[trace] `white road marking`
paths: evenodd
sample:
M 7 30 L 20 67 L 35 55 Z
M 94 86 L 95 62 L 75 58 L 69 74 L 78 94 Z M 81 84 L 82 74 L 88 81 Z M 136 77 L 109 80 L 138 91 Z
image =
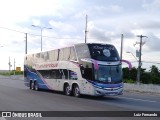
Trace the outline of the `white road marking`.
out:
M 156 102 L 158 101 L 147 100 L 134 98 L 124 97 L 119 97 L 117 98 L 121 98 L 133 100 L 146 102 L 153 102 L 151 103 Z

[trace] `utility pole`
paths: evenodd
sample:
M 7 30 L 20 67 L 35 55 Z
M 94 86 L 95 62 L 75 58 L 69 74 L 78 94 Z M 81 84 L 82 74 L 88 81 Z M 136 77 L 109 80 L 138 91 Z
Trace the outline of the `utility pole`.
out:
M 87 18 L 87 14 L 86 16 L 86 21 L 85 34 L 85 44 L 87 41 L 87 31 L 88 33 L 87 29 L 87 25 L 88 23 Z
M 9 57 L 9 64 L 8 62 L 9 68 L 9 74 L 10 76 L 11 67 L 10 56 Z
M 136 44 L 140 44 L 139 54 L 138 58 L 139 56 L 138 65 L 137 78 L 137 84 L 141 84 L 140 83 L 141 69 L 142 64 L 141 60 L 142 52 L 142 45 L 144 45 L 146 43 L 142 41 L 143 36 L 144 37 L 149 38 L 147 36 L 139 35 L 136 37 L 140 37 L 140 42 L 136 42 Z
M 122 57 L 123 51 L 123 34 L 121 34 L 121 45 L 120 58 L 122 62 L 122 59 L 123 55 Z
M 25 39 L 26 37 L 25 44 L 25 54 L 27 54 L 27 33 L 25 33 Z
M 15 65 L 16 61 L 15 63 L 15 57 L 14 60 L 14 76 L 15 74 Z

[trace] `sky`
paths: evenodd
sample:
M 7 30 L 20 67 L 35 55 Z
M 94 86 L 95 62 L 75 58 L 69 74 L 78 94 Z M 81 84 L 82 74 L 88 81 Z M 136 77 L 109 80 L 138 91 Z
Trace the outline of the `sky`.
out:
M 138 64 L 134 56 L 136 56 L 136 50 L 139 50 L 139 44 L 134 44 L 139 42 L 140 38 L 136 35 L 143 35 L 149 38 L 143 38 L 144 45 L 142 47 L 142 68 L 149 69 L 151 65 L 155 65 L 160 68 L 160 47 L 160 15 L 158 11 L 160 11 L 160 0 L 0 0 L 0 52 L 1 56 L 0 63 L 0 70 L 9 70 L 9 57 L 12 65 L 11 69 L 14 69 L 14 58 L 15 60 L 15 66 L 23 68 L 23 64 L 25 52 L 25 37 L 27 32 L 28 54 L 42 51 L 41 50 L 41 29 L 37 27 L 33 27 L 32 24 L 43 28 L 42 33 L 42 45 L 43 51 L 59 48 L 70 45 L 78 43 L 85 43 L 84 35 L 85 36 L 86 15 L 88 16 L 87 33 L 87 43 L 100 43 L 113 44 L 117 49 L 120 53 L 121 39 L 121 34 L 125 35 L 124 36 L 123 53 L 123 59 L 129 60 L 136 68 Z M 123 66 L 127 66 L 125 63 Z M 53 29 L 46 29 L 51 28 Z

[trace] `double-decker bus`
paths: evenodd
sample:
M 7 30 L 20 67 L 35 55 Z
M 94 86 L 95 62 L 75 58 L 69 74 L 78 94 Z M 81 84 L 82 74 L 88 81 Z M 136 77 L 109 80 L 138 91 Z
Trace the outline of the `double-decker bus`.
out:
M 123 92 L 122 69 L 121 61 L 118 53 L 116 49 L 113 45 L 108 44 L 90 43 L 83 43 L 79 44 L 76 44 L 72 46 L 62 48 L 33 54 L 27 55 L 25 56 L 24 65 L 24 75 L 25 85 L 32 89 L 32 90 L 47 89 L 58 91 L 61 91 L 65 93 L 65 95 L 73 95 L 77 97 L 83 94 L 85 95 L 98 96 L 117 95 L 121 95 Z

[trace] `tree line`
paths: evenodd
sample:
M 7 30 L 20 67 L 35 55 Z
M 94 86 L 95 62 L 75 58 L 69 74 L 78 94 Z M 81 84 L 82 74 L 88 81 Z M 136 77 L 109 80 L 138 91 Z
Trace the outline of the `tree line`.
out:
M 150 71 L 145 71 L 147 70 L 142 68 L 141 70 L 141 73 L 140 82 L 144 84 L 160 84 L 160 71 L 157 66 L 153 65 L 152 65 L 149 70 Z M 130 71 L 127 67 L 122 69 L 123 73 L 123 78 L 124 82 L 129 83 L 136 83 L 137 75 L 137 70 L 138 72 L 137 68 L 133 67 Z

